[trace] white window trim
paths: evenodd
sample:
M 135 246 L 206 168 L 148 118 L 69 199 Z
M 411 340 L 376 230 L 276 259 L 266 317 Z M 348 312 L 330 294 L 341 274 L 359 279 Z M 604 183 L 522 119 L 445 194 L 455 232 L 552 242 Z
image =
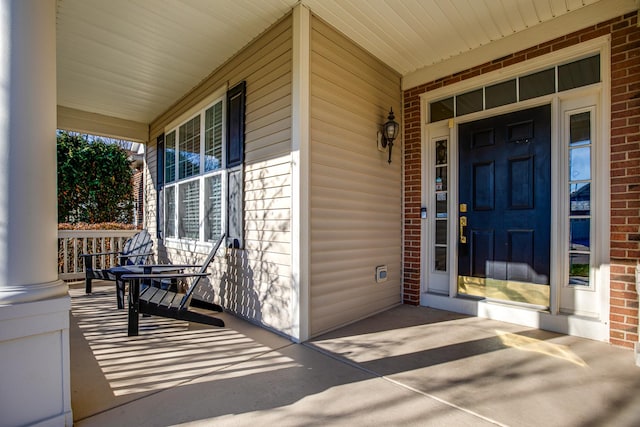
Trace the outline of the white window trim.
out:
M 552 104 L 551 124 L 552 128 L 552 183 L 563 183 L 567 178 L 558 176 L 562 169 L 558 163 L 565 157 L 558 153 L 561 143 L 562 103 L 575 98 L 593 96 L 597 97 L 596 142 L 592 156 L 594 192 L 594 208 L 592 226 L 598 224 L 593 232 L 592 257 L 592 277 L 600 289 L 600 313 L 596 322 L 574 318 L 568 322 L 553 317 L 560 314 L 559 297 L 564 284 L 565 262 L 561 265 L 551 265 L 551 277 L 552 289 L 549 313 L 493 306 L 479 302 L 457 298 L 457 244 L 453 244 L 453 236 L 457 236 L 458 216 L 458 190 L 450 191 L 449 204 L 450 221 L 449 235 L 450 243 L 448 265 L 450 286 L 448 297 L 429 293 L 427 282 L 432 261 L 429 228 L 432 220 L 422 221 L 421 244 L 421 305 L 429 306 L 498 319 L 534 327 L 542 327 L 557 331 L 603 341 L 608 341 L 609 296 L 610 188 L 610 163 L 601 159 L 608 159 L 610 150 L 609 132 L 610 126 L 610 36 L 603 36 L 571 47 L 420 95 L 421 106 L 422 162 L 422 206 L 427 206 L 430 218 L 435 212 L 435 206 L 431 206 L 431 185 L 428 179 L 431 175 L 430 155 L 426 153 L 434 136 L 444 128 L 449 127 L 451 142 L 449 152 L 450 159 L 457 159 L 457 124 L 545 104 Z M 597 53 L 601 56 L 601 83 L 591 85 L 503 106 L 429 124 L 429 103 L 480 87 L 506 80 Z M 551 233 L 551 260 L 564 259 L 568 242 L 562 243 L 569 231 L 563 229 L 562 235 Z M 558 185 L 552 185 L 552 225 L 564 221 Z M 457 162 L 450 160 L 449 181 L 449 189 L 458 189 L 458 175 Z
M 562 119 L 561 127 L 562 141 L 562 147 L 559 176 L 564 176 L 568 183 L 570 154 L 569 139 L 569 120 L 572 115 L 586 112 L 590 113 L 590 170 L 591 174 L 590 185 L 594 188 L 597 181 L 594 182 L 594 172 L 598 170 L 597 160 L 594 155 L 600 145 L 597 135 L 598 124 L 597 120 L 596 101 L 590 102 L 582 102 L 582 97 L 575 106 L 571 101 L 567 103 L 561 101 L 560 112 Z M 563 218 L 563 230 L 567 233 L 562 235 L 562 242 L 565 247 L 563 276 L 565 279 L 562 287 L 569 288 L 577 288 L 594 291 L 595 287 L 593 240 L 596 234 L 596 222 L 593 214 L 600 216 L 597 208 L 599 201 L 599 193 L 596 188 L 590 198 L 590 249 L 589 253 L 590 259 L 590 273 L 588 286 L 569 284 L 569 276 L 570 262 L 566 259 L 569 255 L 570 225 L 570 196 L 567 184 L 565 188 L 560 189 L 560 199 L 565 203 L 560 207 Z M 598 178 L 601 174 L 597 172 Z
M 419 95 L 422 100 L 427 102 L 422 104 L 422 117 L 423 123 L 428 123 L 429 116 L 428 111 L 429 103 L 455 95 L 461 94 L 474 89 L 512 79 L 521 76 L 533 73 L 557 65 L 573 61 L 587 55 L 600 53 L 602 58 L 608 61 L 610 48 L 610 36 L 606 35 L 532 59 L 481 75 Z M 610 81 L 609 76 L 601 76 L 602 81 Z M 511 111 L 514 105 L 520 105 L 515 103 L 507 105 Z M 498 110 L 500 107 L 490 111 Z
M 165 135 L 175 128 L 177 128 L 182 124 L 186 122 L 197 114 L 215 103 L 215 101 L 221 98 L 224 98 L 229 88 L 227 83 L 219 87 L 211 93 L 175 118 L 164 127 Z
M 226 152 L 227 148 L 226 139 L 227 115 L 226 94 L 228 90 L 228 84 L 225 84 L 187 110 L 163 128 L 165 135 L 175 132 L 176 136 L 175 157 L 175 180 L 169 183 L 163 182 L 162 198 L 166 194 L 164 190 L 169 187 L 175 187 L 175 221 L 176 237 L 168 237 L 166 233 L 167 220 L 165 216 L 163 224 L 164 243 L 167 248 L 182 250 L 193 250 L 201 247 L 206 252 L 215 242 L 205 240 L 205 228 L 204 215 L 206 180 L 210 176 L 221 175 L 221 228 L 223 233 L 227 226 L 227 196 L 228 188 L 227 181 Z M 180 149 L 179 132 L 179 127 L 198 115 L 201 115 L 200 126 L 200 161 L 201 171 L 199 175 L 180 179 L 178 158 Z M 219 102 L 222 104 L 222 157 L 223 167 L 217 170 L 207 172 L 203 171 L 205 151 L 205 111 Z M 199 180 L 199 239 L 188 239 L 179 237 L 180 188 L 181 184 L 195 180 Z M 162 216 L 166 215 L 166 202 L 162 202 L 163 209 Z

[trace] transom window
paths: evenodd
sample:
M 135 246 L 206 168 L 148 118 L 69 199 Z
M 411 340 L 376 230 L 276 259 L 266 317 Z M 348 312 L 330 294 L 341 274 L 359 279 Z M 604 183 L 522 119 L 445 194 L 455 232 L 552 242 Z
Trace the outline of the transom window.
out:
M 600 55 L 597 54 L 575 61 L 541 70 L 506 81 L 479 88 L 429 103 L 429 119 L 431 123 L 522 101 L 593 84 L 601 82 L 600 67 Z

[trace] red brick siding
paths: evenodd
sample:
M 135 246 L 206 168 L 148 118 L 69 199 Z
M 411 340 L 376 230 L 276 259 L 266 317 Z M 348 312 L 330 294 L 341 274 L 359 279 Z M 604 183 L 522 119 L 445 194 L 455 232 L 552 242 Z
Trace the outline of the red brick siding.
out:
M 609 23 L 605 27 L 610 30 L 612 40 L 611 45 L 611 281 L 610 304 L 610 340 L 613 344 L 631 348 L 638 340 L 638 301 L 635 283 L 635 267 L 640 258 L 640 30 L 637 26 L 637 14 L 633 13 Z
M 404 150 L 405 164 L 404 177 L 405 181 L 404 200 L 404 251 L 403 270 L 404 274 L 403 281 L 403 301 L 407 304 L 419 305 L 420 291 L 420 238 L 421 222 L 420 218 L 421 196 L 421 129 L 419 93 L 413 93 L 407 90 L 404 94 L 403 106 L 404 120 Z
M 421 139 L 420 98 L 421 94 L 577 44 L 609 33 L 612 39 L 611 50 L 611 287 L 610 301 L 611 342 L 619 346 L 630 347 L 638 340 L 638 301 L 635 285 L 634 267 L 640 258 L 640 31 L 637 27 L 637 14 L 634 12 L 529 48 L 405 91 L 404 96 L 405 185 L 404 302 L 408 304 L 419 304 L 420 290 L 420 204 L 421 182 Z

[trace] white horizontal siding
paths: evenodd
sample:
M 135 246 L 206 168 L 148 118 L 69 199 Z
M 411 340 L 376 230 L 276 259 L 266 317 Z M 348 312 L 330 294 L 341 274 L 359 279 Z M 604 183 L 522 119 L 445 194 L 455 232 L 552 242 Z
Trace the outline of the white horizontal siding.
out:
M 385 119 L 390 107 L 400 113 L 400 76 L 315 17 L 312 24 L 310 67 L 311 73 L 311 126 L 310 221 L 311 225 L 310 248 L 310 311 L 311 336 L 375 313 L 400 302 L 401 264 L 401 144 L 396 145 L 391 166 L 386 161 L 387 153 L 380 153 L 376 147 L 376 133 Z M 377 284 L 374 277 L 375 267 L 382 264 L 388 265 L 389 279 L 385 284 Z
M 290 157 L 291 135 L 292 37 L 291 16 L 277 24 L 211 75 L 151 125 L 151 133 L 155 142 L 155 135 L 162 133 L 164 126 L 179 117 L 226 82 L 230 87 L 243 79 L 247 84 L 245 121 L 244 216 L 244 248 L 240 250 L 227 250 L 227 255 L 218 259 L 212 287 L 201 296 L 205 299 L 211 298 L 232 312 L 287 334 L 291 332 L 291 172 Z M 148 152 L 148 175 L 156 176 L 155 144 L 151 143 Z M 171 250 L 167 255 L 171 261 L 191 256 L 181 251 Z M 150 226 L 155 223 L 155 210 L 147 221 Z M 155 195 L 151 204 L 155 208 Z

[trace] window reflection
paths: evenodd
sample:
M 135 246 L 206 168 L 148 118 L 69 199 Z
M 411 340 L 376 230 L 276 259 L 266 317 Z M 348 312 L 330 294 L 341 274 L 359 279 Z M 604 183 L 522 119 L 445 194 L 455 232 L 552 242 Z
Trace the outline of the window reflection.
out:
M 443 165 L 447 164 L 447 140 L 436 141 L 436 165 Z
M 570 178 L 572 181 L 583 180 L 589 180 L 591 177 L 591 147 L 581 147 L 570 150 Z
M 589 274 L 590 258 L 589 254 L 571 254 L 570 257 L 569 280 L 569 284 L 572 285 L 589 286 Z
M 435 122 L 446 119 L 454 117 L 454 99 L 455 98 L 451 97 L 446 99 L 430 103 L 430 122 Z
M 437 245 L 446 245 L 447 243 L 447 222 L 448 221 L 445 220 L 441 221 L 436 221 L 436 237 L 435 241 Z
M 583 251 L 589 251 L 590 247 L 590 219 L 586 218 L 576 218 L 570 220 L 570 250 Z
M 601 67 L 600 54 L 593 56 L 518 77 L 514 79 L 476 89 L 444 99 L 429 103 L 429 122 L 431 123 L 479 111 L 564 91 L 601 82 Z
M 569 145 L 572 146 L 581 145 L 590 143 L 590 112 L 585 112 L 570 116 L 570 138 Z
M 435 194 L 435 218 L 434 263 L 434 271 L 447 272 L 447 255 L 448 235 L 447 231 L 448 205 L 448 145 L 448 139 L 435 140 L 435 180 L 434 184 Z
M 219 102 L 205 112 L 205 156 L 204 163 L 205 171 L 210 171 L 222 169 L 222 102 Z
M 570 215 L 589 215 L 590 211 L 590 184 L 582 182 L 583 183 L 570 183 Z
M 175 181 L 175 156 L 176 142 L 175 140 L 176 134 L 174 130 L 166 135 L 165 142 L 165 156 L 164 160 L 165 166 L 165 182 L 168 183 Z
M 179 179 L 182 179 L 200 174 L 200 116 L 197 116 L 179 127 L 179 154 L 178 163 Z
M 550 94 L 555 92 L 555 68 L 545 70 L 525 76 L 519 78 L 520 97 L 520 101 Z
M 569 169 L 568 173 L 569 189 L 569 271 L 568 284 L 575 286 L 590 286 L 589 276 L 590 264 L 591 200 L 591 114 L 591 110 L 570 115 L 568 120 L 569 132 L 568 149 L 569 153 Z
M 517 102 L 516 80 L 514 79 L 509 81 L 486 87 L 485 90 L 485 106 L 487 109 L 509 104 Z
M 447 262 L 446 258 L 447 248 L 445 247 L 436 247 L 435 250 L 435 270 L 438 271 L 447 271 Z
M 563 91 L 600 82 L 600 55 L 596 55 L 591 57 L 569 63 L 558 67 L 558 90 Z
M 199 235 L 199 181 L 194 180 L 179 184 L 179 199 L 178 203 L 179 215 L 179 223 L 178 238 L 198 239 Z
M 478 89 L 473 91 L 463 94 L 456 96 L 456 115 L 459 116 L 468 114 L 479 111 L 483 110 L 483 89 Z

